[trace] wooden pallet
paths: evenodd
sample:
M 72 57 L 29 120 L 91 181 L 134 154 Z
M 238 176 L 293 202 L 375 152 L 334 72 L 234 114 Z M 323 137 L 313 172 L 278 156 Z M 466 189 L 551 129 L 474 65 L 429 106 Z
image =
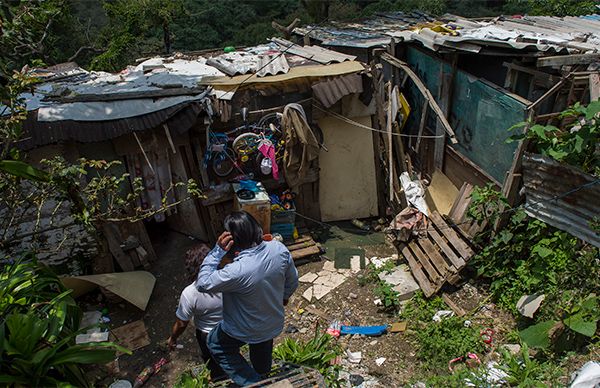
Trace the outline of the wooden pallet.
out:
M 401 247 L 401 252 L 408 262 L 412 272 L 427 298 L 438 292 L 447 281 L 453 284 L 460 280 L 459 273 L 474 253 L 470 247 L 463 239 L 442 217 L 438 212 L 434 211 L 429 219 L 430 222 L 425 234 Z

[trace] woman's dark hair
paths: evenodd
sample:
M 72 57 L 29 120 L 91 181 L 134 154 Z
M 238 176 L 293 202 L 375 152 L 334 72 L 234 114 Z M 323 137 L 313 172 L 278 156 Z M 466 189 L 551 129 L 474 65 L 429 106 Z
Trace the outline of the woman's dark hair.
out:
M 234 244 L 231 251 L 235 252 L 244 250 L 260 244 L 263 239 L 263 232 L 261 226 L 252 215 L 244 211 L 236 211 L 229 214 L 224 221 L 224 226 L 225 230 L 231 233 L 233 238 Z

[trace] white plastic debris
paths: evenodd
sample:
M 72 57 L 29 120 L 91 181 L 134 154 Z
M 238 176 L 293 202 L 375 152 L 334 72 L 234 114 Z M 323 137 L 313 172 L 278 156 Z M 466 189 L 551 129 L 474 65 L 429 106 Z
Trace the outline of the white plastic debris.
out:
M 80 334 L 76 336 L 76 344 L 81 344 L 93 342 L 103 342 L 108 341 L 109 336 L 109 332 L 94 332 L 92 333 Z
M 375 305 L 379 306 L 383 304 L 382 303 L 381 299 L 377 298 L 379 299 L 376 299 L 373 301 Z
M 183 349 L 184 347 L 185 346 L 181 344 L 177 344 L 176 347 L 178 349 Z
M 362 353 L 361 351 L 355 352 L 351 352 L 350 350 L 346 350 L 346 353 L 348 361 L 351 363 L 359 364 L 361 362 L 362 358 Z
M 400 181 L 408 203 L 409 203 L 419 210 L 422 213 L 429 217 L 429 210 L 427 205 L 425 201 L 425 190 L 419 180 L 412 181 L 409 176 L 407 172 L 403 172 L 400 176 Z
M 435 322 L 440 322 L 443 320 L 442 319 L 454 316 L 454 312 L 450 310 L 440 310 L 436 312 L 432 319 Z
M 376 365 L 378 366 L 382 366 L 383 364 L 386 360 L 386 358 L 384 357 L 380 357 L 375 360 Z
M 570 388 L 593 388 L 597 387 L 600 383 L 600 363 L 596 361 L 590 361 L 585 364 L 577 371 L 572 375 L 572 378 Z
M 472 324 L 473 323 L 469 320 L 465 320 L 463 324 L 465 326 L 463 327 L 469 328 Z
M 545 298 L 545 294 L 535 294 L 533 295 L 523 295 L 519 300 L 516 305 L 518 311 L 524 316 L 529 318 L 533 318 L 534 314 L 539 308 L 541 304 Z

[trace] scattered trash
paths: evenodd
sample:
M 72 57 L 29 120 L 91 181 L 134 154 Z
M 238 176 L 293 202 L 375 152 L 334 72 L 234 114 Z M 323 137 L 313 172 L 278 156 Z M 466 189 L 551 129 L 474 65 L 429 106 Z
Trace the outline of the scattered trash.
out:
M 304 328 L 299 329 L 299 333 L 304 334 L 306 334 L 308 332 L 308 328 L 304 327 Z
M 184 345 L 182 344 L 177 344 L 176 347 L 178 349 L 183 349 L 184 347 Z
M 162 358 L 153 365 L 145 367 L 135 379 L 134 383 L 133 388 L 137 388 L 145 384 L 151 376 L 158 373 L 162 367 L 169 362 L 164 358 Z
M 102 316 L 101 320 L 103 324 L 104 323 L 110 323 L 111 321 L 110 317 L 106 316 Z
M 81 321 L 80 328 L 85 328 L 90 326 L 97 326 L 88 330 L 87 329 L 87 333 L 98 332 L 101 330 L 97 325 L 99 325 L 101 321 L 102 313 L 99 311 L 88 311 L 83 313 L 83 316 Z
M 390 333 L 395 333 L 402 332 L 406 331 L 407 326 L 407 322 L 403 321 L 401 322 L 396 322 L 391 324 L 389 330 Z
M 467 353 L 467 355 L 465 356 L 458 357 L 449 361 L 448 364 L 448 368 L 450 372 L 453 372 L 453 364 L 457 363 L 458 362 L 464 362 L 468 367 L 473 368 L 474 368 L 481 364 L 481 362 L 477 354 L 473 353 Z
M 303 314 L 305 310 L 303 308 L 299 308 L 297 311 L 298 314 L 301 315 Z
M 400 176 L 400 182 L 408 203 L 409 203 L 419 210 L 419 211 L 429 217 L 429 209 L 425 200 L 425 190 L 419 180 L 411 180 L 409 175 L 407 172 L 403 172 Z
M 104 342 L 108 341 L 109 337 L 109 333 L 107 332 L 94 332 L 92 333 L 80 334 L 76 336 L 76 344 L 81 344 L 95 342 Z
M 341 326 L 340 330 L 340 334 L 344 335 L 355 334 L 363 335 L 368 336 L 378 336 L 384 334 L 387 330 L 387 325 L 381 325 L 377 326 Z
M 380 268 L 386 264 L 384 263 L 386 263 L 391 260 L 396 261 L 398 260 L 398 255 L 394 254 L 393 256 L 380 258 L 376 257 L 371 257 L 370 262 L 376 269 Z
M 407 207 L 397 214 L 389 225 L 386 231 L 394 235 L 396 241 L 408 242 L 415 229 L 419 230 L 424 228 L 425 224 L 425 218 L 422 212 L 412 207 Z
M 446 318 L 454 316 L 454 312 L 450 310 L 440 310 L 436 312 L 432 319 L 435 322 L 441 322 L 443 318 Z
M 138 320 L 111 330 L 112 334 L 116 338 L 116 342 L 120 345 L 132 351 L 141 348 L 150 344 L 150 339 L 144 323 L 142 320 Z
M 364 378 L 361 376 L 357 374 L 351 374 L 348 379 L 348 381 L 352 387 L 359 386 L 364 382 Z
M 357 219 L 352 219 L 351 221 L 352 225 L 353 225 L 358 228 L 365 231 L 370 231 L 370 226 L 365 223 L 364 222 Z
M 519 300 L 516 305 L 517 309 L 521 315 L 529 318 L 533 318 L 534 314 L 539 308 L 541 304 L 545 298 L 545 294 L 535 294 L 533 295 L 523 295 Z
M 399 300 L 402 301 L 410 299 L 420 287 L 415 280 L 409 268 L 405 265 L 400 265 L 388 273 L 385 272 L 379 273 L 379 279 L 393 286 L 392 289 L 398 293 Z
M 296 326 L 289 324 L 286 329 L 285 332 L 288 333 L 295 333 L 299 331 L 299 330 Z
M 338 320 L 334 320 L 330 325 L 326 331 L 326 333 L 327 333 L 336 338 L 340 336 L 341 332 L 341 324 Z
M 379 306 L 383 304 L 382 303 L 381 299 L 377 298 L 379 299 L 376 299 L 373 301 L 375 305 Z
M 506 379 L 508 375 L 505 371 L 499 368 L 497 363 L 493 361 L 489 361 L 486 365 L 484 369 L 483 376 L 486 380 L 489 386 L 504 386 L 506 383 Z M 468 379 L 465 379 L 465 385 L 471 387 L 478 387 L 482 385 L 480 381 L 477 382 L 478 384 L 472 382 Z
M 386 360 L 386 358 L 384 357 L 380 357 L 375 360 L 376 365 L 378 366 L 382 366 L 383 364 Z
M 132 386 L 132 384 L 127 380 L 115 380 L 111 385 L 110 383 L 109 388 L 131 388 Z
M 464 326 L 464 327 L 468 328 L 471 327 L 472 323 L 470 320 L 465 320 L 463 324 Z
M 354 293 L 349 293 L 349 298 L 353 299 L 357 299 L 358 297 L 358 295 Z
M 489 328 L 485 328 L 487 329 L 483 329 L 480 333 L 480 335 L 484 343 L 491 346 L 493 341 L 493 337 L 495 333 L 493 329 Z
M 508 351 L 510 354 L 515 355 L 519 354 L 521 351 L 521 345 L 519 344 L 505 344 L 500 347 Z
M 370 342 L 369 345 L 372 346 L 376 345 L 378 342 L 377 340 L 374 340 Z
M 572 376 L 570 388 L 593 388 L 597 387 L 600 382 L 600 363 L 596 361 L 589 361 L 573 374 Z
M 362 358 L 362 353 L 361 351 L 355 352 L 351 352 L 350 350 L 346 350 L 346 352 L 347 358 L 350 363 L 358 364 L 361 362 Z

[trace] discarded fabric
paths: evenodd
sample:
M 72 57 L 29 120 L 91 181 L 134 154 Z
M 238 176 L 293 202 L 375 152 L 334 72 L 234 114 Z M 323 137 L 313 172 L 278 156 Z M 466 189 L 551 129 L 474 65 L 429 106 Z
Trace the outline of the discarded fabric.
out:
M 572 375 L 572 379 L 571 383 L 570 388 L 593 388 L 597 387 L 600 383 L 600 363 L 596 361 L 590 361 L 585 364 L 577 371 Z
M 435 313 L 432 319 L 435 322 L 440 322 L 443 320 L 442 319 L 454 316 L 454 312 L 450 310 L 440 310 Z
M 411 180 L 407 172 L 403 172 L 400 176 L 400 181 L 406 197 L 408 203 L 409 203 L 419 210 L 422 213 L 429 217 L 429 210 L 425 200 L 425 191 L 420 181 L 418 180 Z

